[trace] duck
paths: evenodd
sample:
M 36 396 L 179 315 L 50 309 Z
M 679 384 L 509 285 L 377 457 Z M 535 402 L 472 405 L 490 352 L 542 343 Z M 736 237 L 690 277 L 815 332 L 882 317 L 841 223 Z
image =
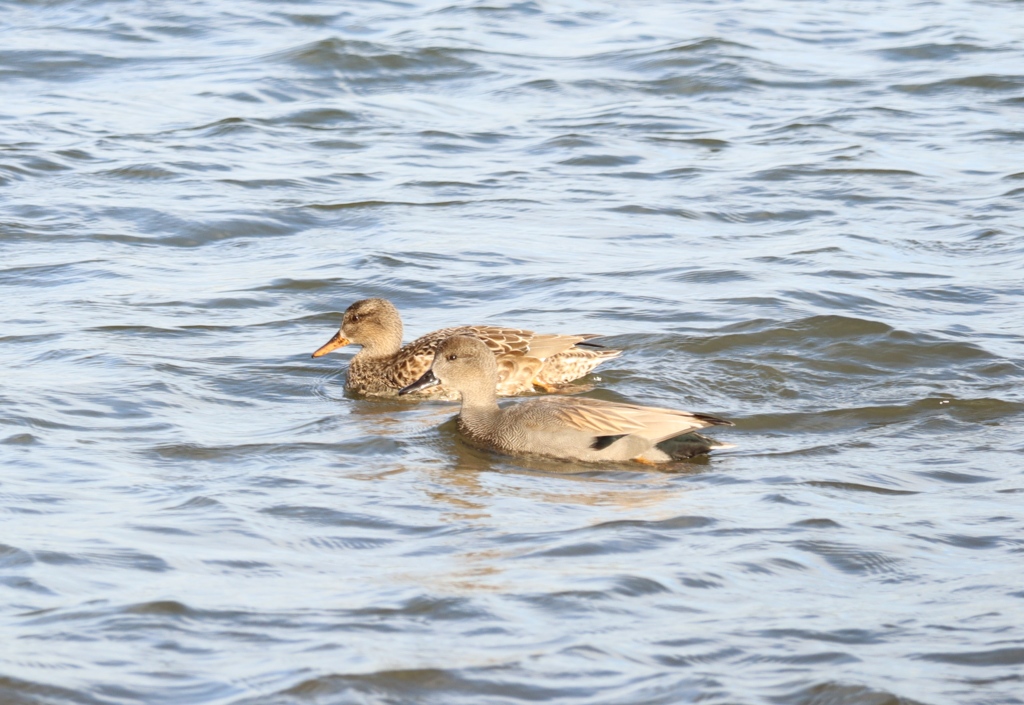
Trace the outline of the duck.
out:
M 499 371 L 494 356 L 483 341 L 472 336 L 456 335 L 439 344 L 430 368 L 417 380 L 400 391 L 403 396 L 441 384 L 459 393 L 462 405 L 456 423 L 460 436 L 472 447 L 513 456 L 535 456 L 586 463 L 629 462 L 656 465 L 687 459 L 717 448 L 733 447 L 695 433 L 699 429 L 714 426 L 733 426 L 732 422 L 708 414 L 614 402 L 579 396 L 559 396 L 539 397 L 499 406 L 495 390 Z
M 362 346 L 349 364 L 345 387 L 349 394 L 364 397 L 395 397 L 429 370 L 435 351 L 443 341 L 455 335 L 470 336 L 480 341 L 489 350 L 499 372 L 494 389 L 499 396 L 511 396 L 540 391 L 551 393 L 567 391 L 569 383 L 588 374 L 601 363 L 619 356 L 623 351 L 605 348 L 589 341 L 600 336 L 593 334 L 566 335 L 560 334 L 540 334 L 524 329 L 485 325 L 452 327 L 433 331 L 403 346 L 403 323 L 397 308 L 386 298 L 369 298 L 352 303 L 345 312 L 338 332 L 325 344 L 311 354 L 315 359 L 341 347 L 353 344 Z M 460 397 L 443 384 L 417 391 L 416 396 L 455 401 Z

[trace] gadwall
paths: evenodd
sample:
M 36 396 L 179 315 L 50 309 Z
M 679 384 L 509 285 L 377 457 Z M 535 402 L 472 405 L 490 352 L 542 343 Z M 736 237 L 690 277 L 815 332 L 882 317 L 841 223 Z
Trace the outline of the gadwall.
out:
M 586 462 L 616 462 L 635 461 L 648 464 L 658 464 L 692 457 L 718 447 L 732 447 L 693 433 L 700 428 L 734 424 L 711 415 L 613 402 L 584 397 L 547 397 L 532 399 L 499 407 L 495 392 L 498 369 L 491 351 L 479 339 L 460 335 L 445 340 L 437 350 L 431 368 L 419 380 L 399 391 L 404 394 L 441 384 L 462 394 L 462 405 L 456 422 L 460 435 L 472 446 L 511 455 L 530 455 Z
M 555 392 L 570 382 L 587 374 L 604 361 L 618 357 L 622 351 L 603 348 L 587 341 L 600 336 L 587 334 L 577 335 L 537 334 L 528 330 L 491 326 L 469 326 L 446 328 L 429 333 L 402 347 L 403 326 L 400 315 L 392 303 L 384 299 L 373 298 L 354 302 L 345 312 L 340 330 L 333 338 L 311 355 L 315 358 L 349 344 L 361 345 L 362 349 L 350 361 L 345 389 L 353 394 L 367 396 L 393 396 L 419 378 L 429 369 L 436 349 L 445 340 L 454 335 L 473 335 L 485 344 L 496 362 L 498 377 L 495 387 L 498 395 L 507 396 L 530 392 L 536 387 L 548 392 Z M 441 385 L 421 392 L 424 396 L 454 400 L 459 398 L 457 394 Z

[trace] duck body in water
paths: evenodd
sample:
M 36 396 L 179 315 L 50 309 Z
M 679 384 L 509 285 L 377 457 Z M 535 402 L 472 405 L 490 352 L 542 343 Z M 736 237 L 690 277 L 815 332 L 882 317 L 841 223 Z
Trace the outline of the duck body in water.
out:
M 311 355 L 316 358 L 349 344 L 361 345 L 362 349 L 351 359 L 346 380 L 346 391 L 357 396 L 380 397 L 396 396 L 400 390 L 417 380 L 429 369 L 436 350 L 445 340 L 455 335 L 470 336 L 482 341 L 494 359 L 499 374 L 494 389 L 499 396 L 510 396 L 535 391 L 558 392 L 574 380 L 584 376 L 604 361 L 618 357 L 622 351 L 603 348 L 587 341 L 600 336 L 589 334 L 572 335 L 538 334 L 528 330 L 495 326 L 465 326 L 446 328 L 429 333 L 406 345 L 402 346 L 403 326 L 399 312 L 387 299 L 373 298 L 355 302 L 346 310 L 340 330 L 332 339 Z M 455 400 L 459 397 L 444 385 L 436 385 L 415 393 L 419 396 Z
M 431 368 L 421 378 L 399 392 L 405 394 L 442 385 L 460 394 L 463 403 L 456 423 L 461 436 L 472 446 L 510 455 L 530 455 L 592 463 L 634 461 L 649 464 L 660 464 L 692 457 L 726 445 L 695 433 L 699 429 L 714 426 L 732 426 L 731 422 L 706 414 L 612 402 L 584 397 L 543 397 L 499 407 L 495 387 L 498 371 L 494 358 L 487 346 L 477 338 L 457 334 L 438 346 Z

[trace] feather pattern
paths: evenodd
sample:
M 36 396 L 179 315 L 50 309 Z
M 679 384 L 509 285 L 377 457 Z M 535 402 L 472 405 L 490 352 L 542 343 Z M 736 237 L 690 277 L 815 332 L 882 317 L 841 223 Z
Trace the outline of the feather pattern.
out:
M 710 426 L 733 425 L 727 421 L 711 415 L 658 407 L 651 407 L 576 396 L 535 398 L 498 407 L 496 393 L 499 365 L 486 345 L 473 336 L 455 336 L 447 339 L 437 350 L 427 378 L 438 381 L 461 395 L 462 403 L 457 423 L 460 434 L 470 445 L 512 455 L 533 455 L 586 462 L 622 462 L 632 460 L 648 463 L 659 463 L 691 457 L 723 445 L 693 432 Z
M 471 336 L 483 342 L 495 357 L 498 365 L 497 393 L 508 396 L 532 392 L 536 385 L 547 391 L 552 391 L 590 373 L 598 364 L 621 355 L 621 351 L 596 347 L 578 348 L 577 344 L 600 336 L 592 334 L 539 334 L 527 329 L 486 325 L 449 327 L 434 331 L 401 346 L 402 324 L 398 311 L 385 299 L 368 299 L 352 304 L 347 311 L 336 339 L 343 342 L 327 344 L 313 355 L 319 355 L 349 343 L 359 344 L 363 347 L 350 362 L 345 389 L 354 394 L 368 396 L 391 396 L 418 379 L 429 369 L 435 352 L 444 341 L 455 335 Z M 458 395 L 442 385 L 426 388 L 417 395 L 457 400 Z
M 595 436 L 626 435 L 632 434 L 648 439 L 655 443 L 711 425 L 723 425 L 728 423 L 708 415 L 670 409 L 604 401 L 580 396 L 569 403 L 555 406 L 555 414 L 560 422 L 569 427 L 584 431 L 593 432 Z M 542 404 L 551 400 L 538 400 Z

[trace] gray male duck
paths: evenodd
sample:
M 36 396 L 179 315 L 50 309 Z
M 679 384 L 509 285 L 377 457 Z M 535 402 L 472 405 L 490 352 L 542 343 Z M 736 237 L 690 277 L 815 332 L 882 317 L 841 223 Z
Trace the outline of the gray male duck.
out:
M 731 422 L 706 414 L 612 402 L 580 396 L 540 397 L 502 406 L 498 405 L 495 389 L 498 378 L 498 368 L 493 354 L 484 342 L 474 337 L 458 335 L 447 339 L 437 348 L 431 368 L 418 380 L 400 391 L 402 395 L 441 385 L 461 394 L 462 402 L 457 424 L 460 435 L 472 446 L 509 455 L 529 455 L 592 463 L 633 461 L 655 465 L 688 458 L 717 448 L 730 447 L 693 432 L 711 426 L 732 426 Z

